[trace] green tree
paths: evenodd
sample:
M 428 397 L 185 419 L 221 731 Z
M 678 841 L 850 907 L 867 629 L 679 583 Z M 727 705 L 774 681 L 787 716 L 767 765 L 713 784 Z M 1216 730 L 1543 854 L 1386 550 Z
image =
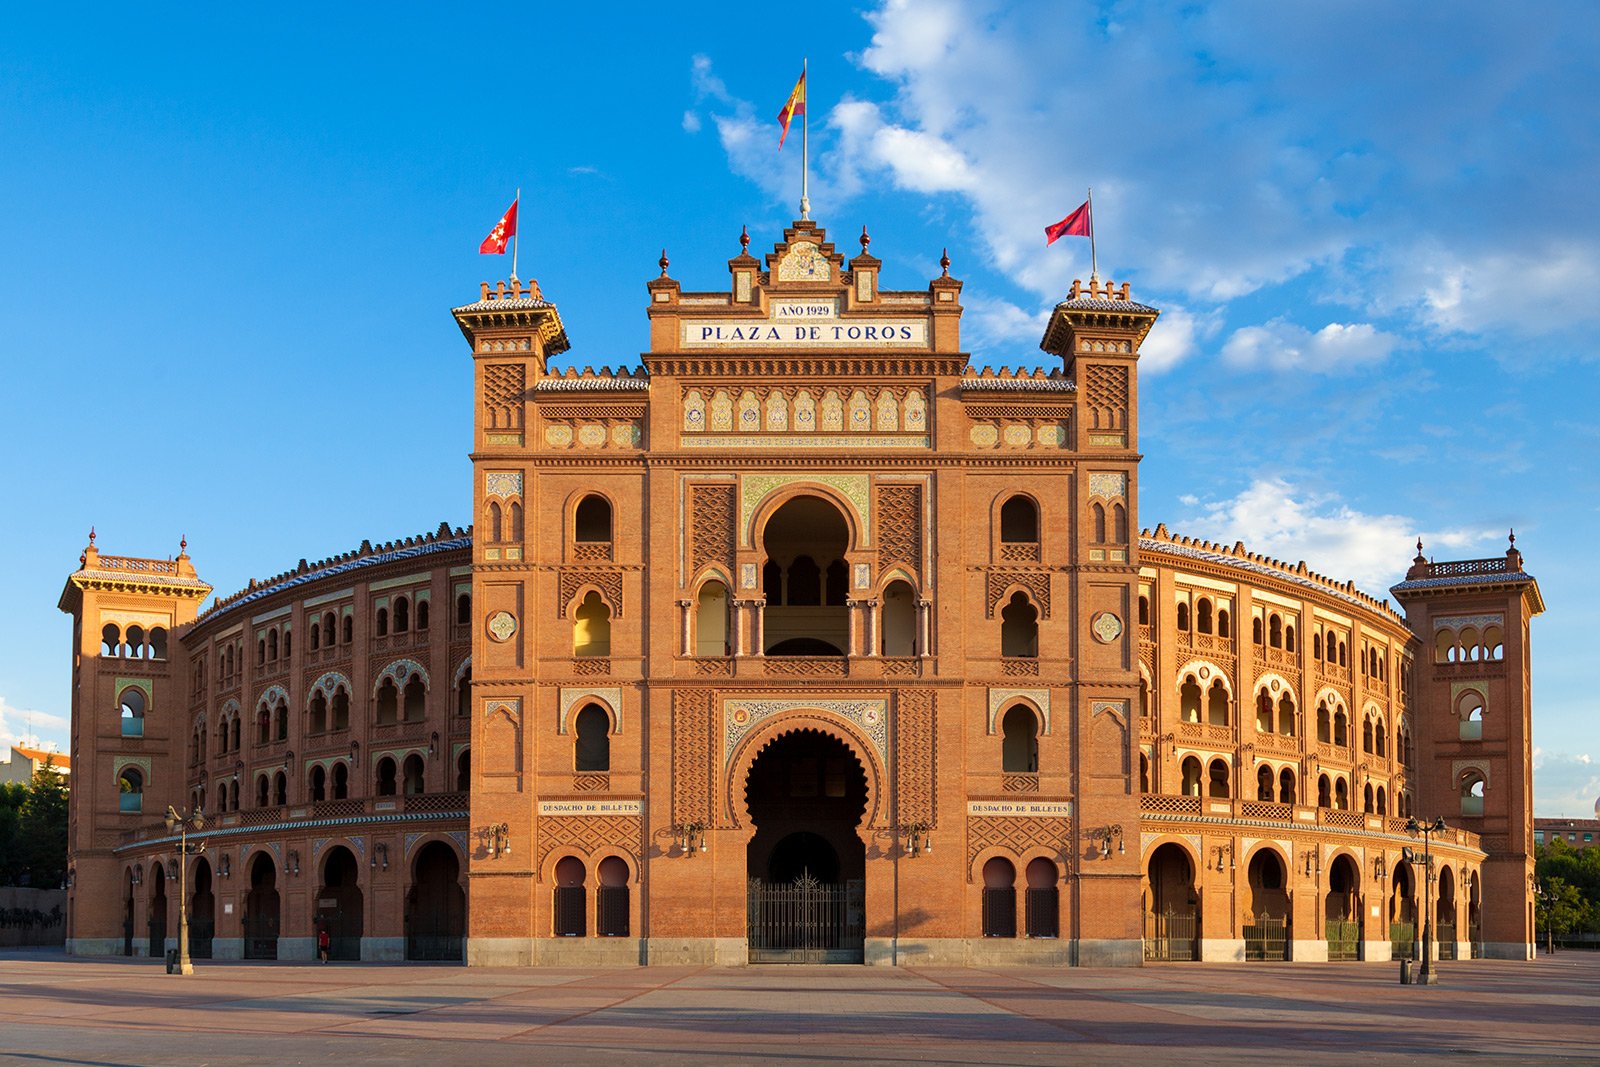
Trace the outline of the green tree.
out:
M 29 875 L 29 884 L 42 888 L 50 888 L 64 884 L 67 863 L 68 809 L 68 792 L 64 778 L 53 764 L 53 758 L 47 757 L 43 765 L 36 769 L 20 811 L 20 851 Z
M 21 808 L 28 794 L 28 786 L 22 783 L 11 782 L 0 784 L 0 885 L 17 885 L 25 865 L 22 852 L 21 817 Z

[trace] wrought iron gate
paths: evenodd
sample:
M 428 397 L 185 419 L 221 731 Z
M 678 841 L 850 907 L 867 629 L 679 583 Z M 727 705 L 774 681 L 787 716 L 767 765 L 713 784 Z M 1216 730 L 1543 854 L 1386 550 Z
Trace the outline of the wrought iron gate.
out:
M 1255 922 L 1244 926 L 1246 960 L 1273 961 L 1283 961 L 1287 959 L 1286 945 L 1287 941 L 1285 919 L 1275 918 L 1263 914 L 1255 918 Z
M 749 881 L 747 908 L 748 957 L 750 963 L 862 963 L 864 959 L 864 883 L 855 879 L 843 885 L 821 883 L 807 874 L 787 885 L 768 885 L 756 878 Z
M 1391 953 L 1393 958 L 1417 959 L 1419 955 L 1415 924 L 1403 922 L 1391 922 L 1390 927 Z
M 1328 961 L 1353 961 L 1359 959 L 1360 949 L 1360 930 L 1359 923 L 1353 920 L 1342 920 L 1328 919 L 1325 926 Z
M 1457 960 L 1456 927 L 1454 923 L 1446 923 L 1440 922 L 1436 928 L 1435 941 L 1438 947 L 1437 952 L 1438 960 Z
M 1163 913 L 1145 914 L 1144 957 L 1146 961 L 1193 961 L 1197 959 L 1196 942 L 1197 917 L 1195 913 L 1177 913 L 1170 909 Z

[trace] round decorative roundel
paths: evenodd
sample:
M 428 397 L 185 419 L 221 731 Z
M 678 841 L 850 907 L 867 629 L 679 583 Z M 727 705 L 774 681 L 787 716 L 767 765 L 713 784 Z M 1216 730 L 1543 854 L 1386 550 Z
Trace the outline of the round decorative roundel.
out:
M 1122 634 L 1123 625 L 1119 617 L 1109 612 L 1102 612 L 1095 616 L 1091 623 L 1092 634 L 1103 643 L 1109 643 L 1115 640 Z
M 502 610 L 494 613 L 488 619 L 487 628 L 490 635 L 499 642 L 504 642 L 510 639 L 517 630 L 517 621 L 513 615 L 506 611 Z

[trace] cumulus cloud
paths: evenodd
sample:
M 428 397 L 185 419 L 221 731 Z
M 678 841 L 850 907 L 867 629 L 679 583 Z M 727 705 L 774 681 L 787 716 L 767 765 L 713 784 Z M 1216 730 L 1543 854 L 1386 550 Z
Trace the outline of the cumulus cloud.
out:
M 1596 805 L 1600 803 L 1600 764 L 1588 754 L 1552 753 L 1536 746 L 1533 754 L 1535 811 L 1539 817 L 1560 818 L 1596 818 Z
M 1353 579 L 1361 589 L 1381 597 L 1408 567 L 1419 535 L 1430 548 L 1461 552 L 1499 537 L 1500 531 L 1466 529 L 1422 530 L 1416 520 L 1400 514 L 1370 514 L 1355 509 L 1333 494 L 1321 494 L 1300 488 L 1281 478 L 1261 477 L 1232 497 L 1214 500 L 1190 498 L 1197 510 L 1176 524 L 1177 531 L 1227 543 L 1242 539 L 1249 549 L 1294 563 L 1303 559 L 1311 569 L 1337 580 Z
M 69 723 L 66 717 L 34 709 L 19 708 L 9 703 L 4 696 L 0 696 L 0 749 L 8 750 L 13 745 L 65 750 L 69 740 Z
M 1160 318 L 1141 346 L 1139 366 L 1141 374 L 1157 374 L 1171 369 L 1197 352 L 1202 342 L 1215 335 L 1221 325 L 1221 317 L 1215 310 L 1198 314 L 1180 305 L 1170 304 L 1163 309 Z
M 1234 332 L 1223 345 L 1222 357 L 1225 362 L 1241 368 L 1263 367 L 1275 370 L 1296 370 L 1333 373 L 1385 360 L 1401 340 L 1366 323 L 1329 323 L 1314 333 L 1299 325 L 1276 318 L 1263 326 L 1244 327 Z

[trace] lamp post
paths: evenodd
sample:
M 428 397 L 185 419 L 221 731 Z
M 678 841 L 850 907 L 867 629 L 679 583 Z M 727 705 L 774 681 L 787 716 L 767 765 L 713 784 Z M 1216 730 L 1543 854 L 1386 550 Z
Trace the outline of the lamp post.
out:
M 182 815 L 170 804 L 166 810 L 165 821 L 169 833 L 177 833 L 180 837 L 178 852 L 180 863 L 179 894 L 180 913 L 177 973 L 187 975 L 194 973 L 189 953 L 189 931 L 186 906 L 186 857 L 191 854 L 202 854 L 206 848 L 204 842 L 191 848 L 187 843 L 187 836 L 190 831 L 199 831 L 205 826 L 205 819 L 201 810 L 197 807 Z
M 1433 922 L 1432 893 L 1433 871 L 1431 860 L 1430 839 L 1433 834 L 1441 833 L 1447 828 L 1441 816 L 1430 823 L 1421 823 L 1414 816 L 1408 819 L 1406 830 L 1414 838 L 1420 834 L 1424 841 L 1423 865 L 1425 882 L 1422 951 L 1422 964 L 1418 984 L 1437 984 L 1437 978 L 1432 968 L 1432 926 Z

